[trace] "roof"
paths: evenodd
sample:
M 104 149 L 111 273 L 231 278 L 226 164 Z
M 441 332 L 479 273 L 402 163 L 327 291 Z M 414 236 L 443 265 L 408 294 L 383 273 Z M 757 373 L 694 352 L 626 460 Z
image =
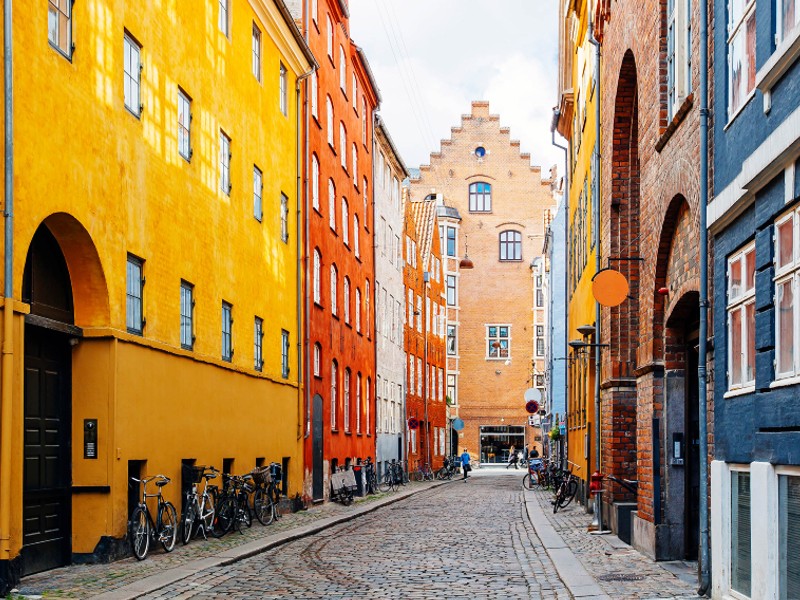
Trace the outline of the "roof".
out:
M 303 54 L 308 61 L 312 68 L 312 71 L 317 69 L 319 65 L 307 42 L 300 31 L 294 18 L 291 12 L 283 0 L 276 0 L 275 4 L 278 8 L 282 15 L 286 24 L 289 28 L 296 42 L 300 47 Z
M 412 201 L 410 206 L 416 223 L 417 235 L 417 244 L 420 251 L 421 260 L 423 265 L 429 265 L 428 259 L 431 252 L 434 235 L 436 230 L 437 208 L 435 200 Z
M 409 177 L 409 172 L 387 129 L 386 125 L 382 118 L 376 112 L 375 117 L 376 125 L 385 138 L 396 159 L 404 177 L 404 179 Z

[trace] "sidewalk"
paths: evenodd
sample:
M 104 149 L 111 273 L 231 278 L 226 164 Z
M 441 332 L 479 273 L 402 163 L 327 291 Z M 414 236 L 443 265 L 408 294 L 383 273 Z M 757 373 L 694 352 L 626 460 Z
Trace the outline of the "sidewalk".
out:
M 638 599 L 689 599 L 700 598 L 694 593 L 697 585 L 696 564 L 681 561 L 655 562 L 632 548 L 611 534 L 593 535 L 587 531 L 593 515 L 586 514 L 583 507 L 575 502 L 553 515 L 551 501 L 553 493 L 537 489 L 524 491 L 527 513 L 543 545 L 572 596 L 579 600 Z
M 311 507 L 307 510 L 284 515 L 270 526 L 261 526 L 256 520 L 250 529 L 243 530 L 243 534 L 230 533 L 220 539 L 195 538 L 186 546 L 177 545 L 172 553 L 165 553 L 159 548 L 142 561 L 130 558 L 107 564 L 74 565 L 25 577 L 10 597 L 85 598 L 96 598 L 106 600 L 128 600 L 159 589 L 209 567 L 226 565 L 294 540 L 320 531 L 339 523 L 343 523 L 446 482 L 413 482 L 398 491 L 358 499 L 349 507 L 331 502 Z

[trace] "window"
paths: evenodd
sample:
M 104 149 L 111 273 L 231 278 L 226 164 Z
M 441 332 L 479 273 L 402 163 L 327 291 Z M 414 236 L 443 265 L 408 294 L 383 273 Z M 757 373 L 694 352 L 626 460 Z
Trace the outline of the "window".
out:
M 731 471 L 731 549 L 730 588 L 748 597 L 751 595 L 751 513 L 750 474 L 746 472 Z
M 800 0 L 777 0 L 778 7 L 777 10 L 777 34 L 776 39 L 779 43 L 788 37 L 797 25 L 800 17 Z
M 446 288 L 447 302 L 448 306 L 456 306 L 457 302 L 456 275 L 447 275 L 447 283 Z
M 355 72 L 352 72 L 352 106 L 354 110 L 357 114 L 358 109 L 357 102 L 357 92 L 358 88 L 357 79 Z
M 343 419 L 344 429 L 346 433 L 349 433 L 351 429 L 350 418 L 350 414 L 351 374 L 350 369 L 346 368 L 344 373 L 343 390 Z
M 331 265 L 330 274 L 331 282 L 330 280 L 331 292 L 331 311 L 333 315 L 337 315 L 337 301 L 338 273 L 335 265 Z
M 329 225 L 332 230 L 336 232 L 336 207 L 335 203 L 336 196 L 335 185 L 333 179 L 329 179 L 328 189 L 329 203 Z
M 232 344 L 232 326 L 233 322 L 232 315 L 232 304 L 223 301 L 222 306 L 222 325 L 221 329 L 222 337 L 222 359 L 229 362 L 232 360 L 233 351 Z
M 750 245 L 733 255 L 728 261 L 728 389 L 731 390 L 754 386 L 755 379 L 755 244 Z M 776 299 L 779 305 L 787 300 Z M 780 308 L 777 319 L 781 319 Z M 790 296 L 788 300 L 790 306 L 792 301 Z M 791 286 L 788 291 L 791 296 Z
M 343 283 L 343 303 L 344 317 L 345 323 L 350 323 L 350 282 L 349 277 L 345 276 Z
M 537 289 L 536 292 L 536 308 L 540 308 L 544 307 L 544 293 L 542 289 Z
M 367 142 L 367 132 L 368 126 L 367 113 L 367 109 L 366 100 L 362 97 L 362 112 L 361 116 L 362 120 L 362 144 L 366 146 Z
M 342 202 L 341 208 L 342 214 L 342 230 L 343 240 L 346 245 L 349 245 L 350 242 L 349 237 L 349 209 L 348 204 L 346 198 L 342 197 Z
M 364 177 L 362 190 L 363 196 L 363 205 L 364 225 L 365 229 L 369 227 L 368 216 L 369 216 L 368 207 L 369 207 L 368 192 L 367 193 L 368 185 L 367 179 L 368 178 Z
M 263 212 L 262 197 L 263 181 L 262 172 L 258 167 L 254 165 L 253 178 L 253 196 L 254 216 L 259 222 L 262 220 Z
M 327 121 L 326 125 L 327 129 L 327 140 L 329 145 L 335 152 L 334 127 L 334 114 L 333 105 L 330 96 L 327 96 L 326 99 L 327 117 Z
M 281 235 L 281 239 L 284 243 L 288 243 L 289 238 L 288 221 L 288 198 L 285 194 L 281 193 L 280 206 L 280 215 Z
M 356 413 L 356 430 L 357 434 L 361 434 L 362 432 L 362 382 L 361 374 L 359 373 L 356 378 L 356 407 L 355 405 Z
M 63 54 L 69 58 L 72 54 L 72 29 L 71 12 L 73 0 L 49 0 L 48 11 L 48 37 L 51 44 Z
M 421 397 L 423 388 L 423 380 L 422 359 L 417 356 L 416 362 L 417 360 L 417 370 L 416 374 L 417 388 L 417 395 Z
M 255 22 L 253 22 L 252 29 L 252 72 L 257 81 L 261 82 L 261 32 Z
M 338 366 L 336 361 L 333 361 L 331 367 L 331 426 L 332 430 L 337 430 L 337 409 L 338 405 L 337 392 Z
M 220 188 L 223 193 L 227 195 L 230 195 L 232 187 L 230 177 L 230 162 L 232 157 L 231 152 L 231 140 L 224 132 L 220 130 L 220 154 L 219 158 L 220 162 Z
M 447 324 L 447 354 L 453 356 L 457 355 L 457 333 L 456 326 Z
M 288 379 L 290 371 L 289 362 L 289 351 L 290 339 L 289 332 L 285 330 L 281 330 L 281 371 L 283 379 Z
M 288 88 L 287 69 L 281 62 L 279 69 L 279 90 L 280 96 L 279 100 L 280 106 L 280 110 L 283 115 L 288 116 L 289 109 L 288 108 Z
M 262 371 L 263 365 L 263 353 L 262 349 L 263 335 L 263 321 L 260 317 L 255 317 L 254 322 L 254 369 L 257 371 Z
M 795 210 L 777 221 L 775 227 L 775 292 L 776 314 L 776 380 L 800 375 L 800 354 L 796 350 L 800 336 L 797 331 L 800 324 L 800 303 L 796 300 L 800 283 L 800 246 L 798 234 L 800 230 L 800 212 Z
M 505 231 L 500 233 L 500 261 L 518 261 L 522 260 L 522 233 L 515 231 Z
M 778 499 L 779 543 L 778 561 L 779 567 L 779 587 L 781 599 L 800 598 L 800 476 L 778 475 Z
M 416 296 L 416 309 L 415 314 L 417 318 L 416 321 L 417 327 L 417 331 L 421 333 L 422 331 L 422 296 Z
M 319 249 L 315 248 L 313 258 L 313 299 L 316 304 L 321 304 L 321 255 Z
M 189 350 L 193 349 L 194 338 L 193 331 L 193 314 L 194 308 L 193 289 L 193 285 L 185 281 L 181 281 L 180 292 L 180 328 L 181 348 Z
M 487 359 L 505 359 L 510 357 L 510 326 L 502 325 L 487 325 Z
M 667 0 L 667 105 L 668 118 L 670 122 L 685 99 L 691 92 L 691 19 L 690 0 Z
M 314 23 L 317 23 L 318 19 L 318 0 L 312 0 L 311 5 L 311 13 L 312 19 Z
M 327 29 L 326 36 L 327 34 L 327 53 L 332 62 L 333 59 L 333 38 L 334 34 L 333 29 L 333 25 L 331 20 L 330 15 L 326 15 Z
M 456 387 L 456 374 L 447 374 L 447 397 L 451 404 L 457 404 Z
M 743 105 L 745 100 L 753 89 L 755 84 L 756 66 L 755 58 L 756 46 L 756 23 L 755 0 L 732 0 L 729 4 L 728 39 L 728 72 L 729 106 L 728 115 L 730 119 Z
M 316 70 L 312 74 L 310 78 L 310 85 L 311 89 L 310 93 L 311 99 L 311 113 L 314 118 L 318 119 L 318 80 Z
M 354 185 L 357 186 L 358 184 L 357 175 L 358 171 L 357 170 L 358 158 L 356 144 L 352 142 L 351 147 L 351 156 L 353 179 Z
M 143 274 L 143 260 L 129 254 L 127 259 L 126 312 L 126 323 L 128 332 L 142 335 L 145 321 L 143 315 L 143 289 L 145 281 Z
M 413 394 L 415 390 L 415 365 L 414 356 L 408 357 L 409 377 L 409 393 Z
M 366 384 L 365 395 L 365 427 L 367 435 L 371 435 L 370 421 L 371 413 L 370 407 L 371 397 L 371 379 L 367 378 Z
M 316 154 L 312 154 L 312 207 L 317 210 L 320 210 L 319 197 L 319 161 Z
M 346 95 L 346 63 L 344 50 L 342 46 L 340 46 L 339 59 L 339 81 L 342 92 Z
M 124 99 L 125 107 L 133 114 L 138 117 L 141 115 L 142 106 L 140 96 L 141 72 L 141 57 L 140 59 L 141 48 L 138 43 L 126 33 L 124 36 Z M 69 2 L 72 0 L 64 0 Z
M 219 18 L 218 23 L 220 31 L 226 36 L 229 36 L 230 31 L 229 26 L 230 21 L 229 12 L 229 0 L 219 0 Z
M 360 289 L 356 288 L 355 293 L 355 303 L 354 307 L 355 311 L 355 323 L 356 331 L 359 332 L 361 331 L 361 294 Z
M 536 357 L 543 357 L 545 354 L 545 339 L 539 336 L 536 340 Z
M 366 335 L 369 336 L 371 335 L 370 326 L 371 321 L 370 318 L 370 285 L 369 280 L 365 280 L 365 291 L 364 295 L 365 311 L 365 325 Z
M 339 145 L 340 159 L 341 165 L 346 171 L 347 167 L 346 146 L 346 130 L 344 124 L 340 120 L 339 137 Z
M 313 372 L 315 377 L 321 377 L 321 346 L 318 342 L 314 344 L 313 363 Z
M 452 257 L 456 256 L 456 227 L 446 227 L 446 252 L 447 256 Z
M 354 251 L 356 258 L 360 257 L 360 233 L 358 216 L 354 214 L 353 217 L 353 233 Z
M 491 184 L 482 182 L 471 183 L 469 187 L 469 212 L 491 212 Z
M 178 149 L 181 156 L 188 161 L 192 158 L 191 140 L 191 123 L 192 119 L 191 110 L 191 99 L 179 88 L 177 101 L 178 105 Z

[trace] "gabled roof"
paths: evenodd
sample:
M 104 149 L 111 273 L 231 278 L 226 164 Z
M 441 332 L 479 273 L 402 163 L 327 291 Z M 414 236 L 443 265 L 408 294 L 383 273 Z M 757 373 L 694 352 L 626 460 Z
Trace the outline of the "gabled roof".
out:
M 410 206 L 416 225 L 418 241 L 417 242 L 422 263 L 425 269 L 428 270 L 429 258 L 437 225 L 437 209 L 435 200 L 426 200 L 416 201 L 412 200 Z

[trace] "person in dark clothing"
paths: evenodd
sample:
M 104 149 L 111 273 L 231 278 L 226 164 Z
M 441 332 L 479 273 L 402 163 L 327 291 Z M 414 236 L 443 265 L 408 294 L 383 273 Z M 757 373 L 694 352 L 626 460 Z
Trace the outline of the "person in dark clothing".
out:
M 540 456 L 537 448 L 534 446 L 530 451 L 529 455 L 529 459 L 536 459 Z
M 461 456 L 461 460 L 463 475 L 463 481 L 467 482 L 466 481 L 470 474 L 468 474 L 471 470 L 470 459 L 470 455 L 465 447 Z
M 514 445 L 512 445 L 509 451 L 509 461 L 506 468 L 509 468 L 512 464 L 518 470 L 518 461 L 519 459 L 518 454 Z

